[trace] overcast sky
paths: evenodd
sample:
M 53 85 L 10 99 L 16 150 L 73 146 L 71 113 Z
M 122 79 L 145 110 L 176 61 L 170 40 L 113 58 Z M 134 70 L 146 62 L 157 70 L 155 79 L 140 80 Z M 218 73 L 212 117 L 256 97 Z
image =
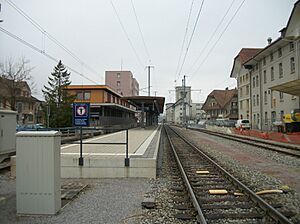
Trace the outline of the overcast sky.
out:
M 234 79 L 229 78 L 234 58 L 242 47 L 266 47 L 268 36 L 274 40 L 279 37 L 279 30 L 286 26 L 291 11 L 296 0 L 246 0 L 243 4 L 243 0 L 205 0 L 202 9 L 181 73 L 176 73 L 190 8 L 193 1 L 193 6 L 182 58 L 186 51 L 187 45 L 190 39 L 202 0 L 147 0 L 124 0 L 93 0 L 85 1 L 63 0 L 28 0 L 24 1 L 18 0 L 13 1 L 16 6 L 22 10 L 48 33 L 59 41 L 95 72 L 91 71 L 73 58 L 50 40 L 8 4 L 9 0 L 0 0 L 1 6 L 0 19 L 4 20 L 0 25 L 4 29 L 14 34 L 57 59 L 61 59 L 65 64 L 88 77 L 92 82 L 73 72 L 71 76 L 72 84 L 104 84 L 104 74 L 106 70 L 121 70 L 131 70 L 142 88 L 147 87 L 147 72 L 144 66 L 151 65 L 155 66 L 151 74 L 151 95 L 155 94 L 166 97 L 166 102 L 174 102 L 174 92 L 175 78 L 180 86 L 183 75 L 187 75 L 187 84 L 195 90 L 202 90 L 193 92 L 193 102 L 203 102 L 208 94 L 214 89 L 234 88 L 237 84 Z M 46 84 L 48 77 L 57 63 L 8 36 L 0 31 L 0 58 L 1 62 L 5 61 L 8 57 L 12 57 L 16 60 L 23 56 L 30 60 L 30 64 L 33 68 L 32 75 L 37 86 L 35 96 L 42 100 L 41 88 Z M 204 48 L 231 4 L 230 10 L 209 44 Z M 138 20 L 149 56 L 142 41 L 137 22 L 132 6 L 134 6 Z M 238 12 L 220 39 L 219 38 L 236 11 Z M 124 33 L 113 7 L 114 6 L 128 36 Z M 139 95 L 148 95 L 145 91 Z

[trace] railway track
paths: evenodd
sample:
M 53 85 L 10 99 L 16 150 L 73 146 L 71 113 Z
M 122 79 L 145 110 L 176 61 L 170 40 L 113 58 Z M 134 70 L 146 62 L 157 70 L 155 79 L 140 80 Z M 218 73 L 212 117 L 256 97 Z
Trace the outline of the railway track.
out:
M 230 134 L 217 132 L 208 130 L 206 129 L 190 128 L 188 129 L 194 130 L 208 134 L 216 136 L 230 140 L 239 142 L 261 148 L 274 151 L 280 153 L 281 153 L 299 158 L 300 158 L 300 152 L 299 148 L 291 146 L 292 145 L 287 145 L 270 142 L 271 141 L 266 142 L 263 140 L 257 139 L 253 139 L 242 136 L 238 136 Z
M 273 207 L 279 208 L 283 205 L 269 204 L 234 177 L 201 151 L 201 150 L 193 145 L 173 129 L 165 126 L 168 140 L 172 149 L 183 180 L 194 208 L 197 212 L 197 218 L 199 222 L 203 224 L 208 223 L 291 223 L 287 217 Z

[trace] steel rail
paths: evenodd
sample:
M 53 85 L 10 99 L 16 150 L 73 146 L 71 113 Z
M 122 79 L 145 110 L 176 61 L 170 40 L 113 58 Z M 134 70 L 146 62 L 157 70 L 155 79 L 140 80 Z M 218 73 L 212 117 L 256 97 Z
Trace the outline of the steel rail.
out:
M 271 217 L 276 221 L 283 224 L 293 224 L 293 223 L 289 221 L 286 217 L 270 205 L 257 195 L 245 185 L 228 172 L 209 157 L 201 151 L 198 147 L 191 143 L 184 137 L 172 128 L 168 127 L 190 146 L 196 150 L 204 157 L 216 167 L 230 180 L 238 187 L 243 191 L 257 204 Z
M 171 147 L 175 157 L 176 161 L 181 173 L 185 184 L 187 188 L 191 198 L 193 204 L 198 213 L 198 217 L 201 224 L 207 224 L 207 223 L 202 211 L 197 199 L 190 184 L 187 176 L 181 163 L 179 158 L 177 154 L 174 146 L 171 140 L 168 132 L 166 128 L 166 134 Z
M 240 142 L 246 144 L 254 146 L 259 147 L 273 151 L 285 154 L 299 158 L 300 158 L 300 150 L 298 150 L 294 147 L 290 146 L 278 145 L 280 144 L 266 142 L 259 140 L 252 139 L 236 136 L 229 134 L 216 132 L 208 130 L 202 129 L 193 128 L 189 128 L 189 129 L 199 131 L 197 132 L 201 132 L 209 134 L 216 136 L 234 141 Z M 267 145 L 271 145 L 278 148 L 274 148 Z M 285 151 L 287 150 L 292 150 L 290 151 Z M 281 146 L 281 149 L 278 149 L 280 148 Z

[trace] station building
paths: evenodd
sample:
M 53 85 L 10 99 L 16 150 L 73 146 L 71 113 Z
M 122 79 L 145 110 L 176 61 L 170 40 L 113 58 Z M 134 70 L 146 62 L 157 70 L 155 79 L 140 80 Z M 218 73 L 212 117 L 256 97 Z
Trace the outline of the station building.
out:
M 135 113 L 136 111 L 134 107 L 129 104 L 128 100 L 123 99 L 121 95 L 110 88 L 104 85 L 71 85 L 66 88 L 68 94 L 77 96 L 74 102 L 80 103 L 90 103 L 90 126 L 100 126 L 107 127 L 112 126 L 122 128 L 128 128 L 136 126 L 136 122 Z

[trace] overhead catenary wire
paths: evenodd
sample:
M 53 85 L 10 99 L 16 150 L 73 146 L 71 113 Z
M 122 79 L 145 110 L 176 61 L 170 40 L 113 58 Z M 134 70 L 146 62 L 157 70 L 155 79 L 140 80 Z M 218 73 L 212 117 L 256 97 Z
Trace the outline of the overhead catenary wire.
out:
M 235 1 L 236 0 L 232 0 L 231 4 L 229 6 L 224 15 L 218 24 L 214 31 L 209 38 L 202 50 L 200 50 L 200 54 L 199 55 L 193 63 L 191 67 L 191 71 L 193 69 L 196 64 L 200 59 L 203 54 L 208 46 L 209 46 L 210 43 L 213 39 L 220 27 L 223 22 L 228 14 L 233 5 L 233 4 Z
M 179 78 L 185 62 L 186 60 L 186 59 L 189 49 L 190 46 L 196 29 L 200 16 L 203 6 L 204 2 L 204 0 L 202 0 L 198 13 L 196 19 L 196 21 L 195 21 L 193 29 L 188 43 L 184 57 L 179 71 L 178 74 L 179 74 L 177 78 L 175 79 L 178 80 L 178 78 Z
M 215 42 L 208 52 L 205 57 L 197 68 L 192 74 L 191 76 L 199 71 L 202 66 L 210 55 L 216 46 L 218 42 L 219 42 L 223 35 L 226 31 L 233 20 L 239 11 L 246 0 L 243 0 L 227 24 L 221 33 L 219 37 Z
M 16 40 L 30 48 L 44 55 L 48 58 L 55 62 L 58 62 L 59 60 L 45 52 L 41 49 L 40 49 L 32 44 L 13 34 L 5 29 L 1 27 L 0 26 L 0 31 L 11 37 Z M 66 68 L 75 73 L 79 75 L 89 81 L 98 85 L 98 83 L 84 75 L 71 67 L 65 64 Z
M 188 31 L 189 23 L 190 23 L 190 19 L 194 3 L 194 0 L 192 0 L 188 16 L 187 24 L 186 24 L 184 36 L 182 43 L 180 52 L 176 68 L 175 74 L 175 78 L 174 79 L 176 83 L 177 75 L 177 74 L 179 67 L 183 52 L 184 46 L 186 39 Z
M 146 53 L 150 63 L 151 63 L 151 59 L 150 54 L 145 41 L 141 28 L 138 18 L 135 7 L 133 1 L 134 0 L 131 0 L 131 4 L 135 17 L 138 27 L 139 31 L 143 44 Z
M 129 37 L 129 36 L 125 28 L 117 11 L 115 6 L 112 1 L 112 0 L 110 2 L 117 17 L 123 31 L 133 51 L 142 69 L 144 68 L 142 67 L 144 67 L 142 62 L 130 38 Z
M 47 37 L 58 46 L 62 49 L 74 59 L 78 62 L 83 66 L 98 76 L 99 75 L 97 71 L 96 71 L 91 67 L 84 62 L 70 50 L 54 37 L 49 33 L 37 22 L 33 19 L 19 7 L 14 3 L 10 0 L 4 0 L 12 7 L 22 16 L 28 21 L 42 33 L 42 38 L 43 51 L 45 51 L 45 42 L 44 38 L 45 36 Z

